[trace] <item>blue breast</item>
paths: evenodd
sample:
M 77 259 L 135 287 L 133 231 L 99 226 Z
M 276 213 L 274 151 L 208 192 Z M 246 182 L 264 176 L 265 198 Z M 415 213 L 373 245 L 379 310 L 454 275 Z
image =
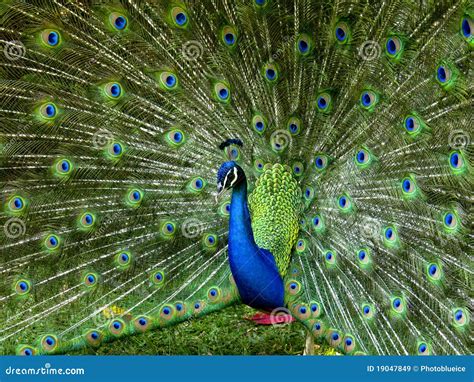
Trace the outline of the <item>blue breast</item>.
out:
M 251 219 L 247 204 L 247 196 L 246 181 L 233 189 L 230 214 L 229 231 L 229 261 L 231 270 L 242 300 L 245 304 L 257 309 L 269 311 L 284 306 L 284 285 L 273 256 L 268 250 L 259 248 L 255 243 L 251 226 Z

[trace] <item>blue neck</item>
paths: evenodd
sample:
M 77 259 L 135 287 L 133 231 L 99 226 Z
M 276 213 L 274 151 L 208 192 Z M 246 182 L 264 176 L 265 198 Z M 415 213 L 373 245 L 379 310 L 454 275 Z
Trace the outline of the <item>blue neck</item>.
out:
M 255 242 L 251 225 L 251 220 L 247 202 L 247 183 L 245 177 L 238 185 L 233 188 L 230 211 L 229 234 L 229 260 L 232 273 L 243 302 L 248 305 L 255 308 L 269 311 L 284 305 L 283 298 L 284 293 L 283 282 L 272 254 L 267 250 L 259 248 Z

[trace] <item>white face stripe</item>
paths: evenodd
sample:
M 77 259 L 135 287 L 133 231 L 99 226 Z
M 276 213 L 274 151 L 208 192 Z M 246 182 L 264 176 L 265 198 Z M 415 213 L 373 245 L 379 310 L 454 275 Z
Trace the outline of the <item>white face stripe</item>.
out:
M 231 183 L 230 186 L 231 187 L 233 187 L 234 183 L 236 182 L 238 178 L 237 167 L 235 167 L 233 168 L 234 172 L 234 178 Z

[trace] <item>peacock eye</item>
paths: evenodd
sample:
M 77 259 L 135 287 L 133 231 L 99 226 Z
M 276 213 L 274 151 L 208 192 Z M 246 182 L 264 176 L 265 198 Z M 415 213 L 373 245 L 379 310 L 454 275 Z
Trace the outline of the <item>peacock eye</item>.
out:
M 55 104 L 51 103 L 46 103 L 41 106 L 39 110 L 41 115 L 44 119 L 54 119 L 57 115 L 57 108 Z
M 45 238 L 43 242 L 44 242 L 44 246 L 45 246 L 47 250 L 53 251 L 59 247 L 60 243 L 60 239 L 58 235 L 54 234 L 48 234 Z
M 132 261 L 132 256 L 130 252 L 128 251 L 121 251 L 117 253 L 115 257 L 115 261 L 118 267 L 122 269 L 124 269 L 128 268 Z
M 343 22 L 338 22 L 340 23 L 337 23 L 334 29 L 334 34 L 337 42 L 341 44 L 345 44 L 349 41 L 350 31 L 349 27 L 348 27 L 347 23 Z
M 363 109 L 368 110 L 372 110 L 374 106 L 378 103 L 378 95 L 374 91 L 368 90 L 366 90 L 361 93 L 360 99 L 360 103 Z
M 468 15 L 464 15 L 464 16 L 461 20 L 460 27 L 460 31 L 462 35 L 468 42 L 472 42 L 472 38 L 473 34 L 472 34 L 474 27 L 474 23 L 473 19 L 469 16 Z
M 384 237 L 384 241 L 388 246 L 392 246 L 396 243 L 397 239 L 397 232 L 395 228 L 396 227 L 390 226 L 386 227 L 385 226 L 383 233 Z
M 412 136 L 415 136 L 421 132 L 425 125 L 424 124 L 422 120 L 418 115 L 414 114 L 410 114 L 405 117 L 404 122 L 404 127 L 407 133 Z
M 230 26 L 226 26 L 222 28 L 221 35 L 221 39 L 225 45 L 229 47 L 233 47 L 236 45 L 237 41 L 237 33 L 234 27 Z
M 31 356 L 36 354 L 36 350 L 32 347 L 27 345 L 20 345 L 16 353 L 17 355 L 26 356 Z
M 415 179 L 412 177 L 407 177 L 402 180 L 401 185 L 404 196 L 412 196 L 416 193 L 417 189 Z
M 150 280 L 153 285 L 158 286 L 162 285 L 165 279 L 165 275 L 164 271 L 160 270 L 156 270 L 158 271 L 154 271 L 150 276 Z
M 310 201 L 314 198 L 315 191 L 314 191 L 313 187 L 309 186 L 306 186 L 305 190 L 304 195 L 305 200 Z
M 47 352 L 50 352 L 57 348 L 58 343 L 58 340 L 56 336 L 52 334 L 48 334 L 43 336 L 40 343 L 43 350 Z
M 440 83 L 444 83 L 448 81 L 451 77 L 451 73 L 450 69 L 447 66 L 443 65 L 439 65 L 437 69 L 437 78 Z
M 173 7 L 170 12 L 170 15 L 174 25 L 179 28 L 186 28 L 189 22 L 188 14 L 187 13 L 185 9 L 177 6 L 178 7 Z
M 73 166 L 70 160 L 63 158 L 58 160 L 54 163 L 53 169 L 54 175 L 58 176 L 59 177 L 65 177 L 71 173 L 73 169 Z
M 443 222 L 444 226 L 447 230 L 452 231 L 456 229 L 458 225 L 458 219 L 455 213 L 451 212 L 448 212 L 444 214 L 443 218 Z
M 48 47 L 56 47 L 60 45 L 61 41 L 61 37 L 60 33 L 56 30 L 50 29 L 45 29 L 41 34 L 41 40 L 44 45 Z
M 29 280 L 25 279 L 20 279 L 15 283 L 14 287 L 15 293 L 21 296 L 28 294 L 31 290 L 31 284 Z
M 396 297 L 392 297 L 391 301 L 391 305 L 392 311 L 398 314 L 401 314 L 405 312 L 406 306 L 404 298 L 399 296 L 394 296 Z
M 356 165 L 360 168 L 364 168 L 368 167 L 371 162 L 372 158 L 372 156 L 370 152 L 366 149 L 365 148 L 361 148 L 356 152 L 355 157 L 355 161 Z
M 293 117 L 288 120 L 287 125 L 288 130 L 291 134 L 292 135 L 296 135 L 301 131 L 302 125 L 301 119 L 297 117 Z
M 86 212 L 87 213 L 83 213 L 79 218 L 79 227 L 83 229 L 87 229 L 92 227 L 95 224 L 96 218 L 92 213 Z
M 208 249 L 212 249 L 216 247 L 217 247 L 218 242 L 218 238 L 217 235 L 213 234 L 205 234 L 203 238 L 203 242 L 204 248 Z
M 322 93 L 317 96 L 316 101 L 316 105 L 319 112 L 325 113 L 329 112 L 332 105 L 332 99 L 330 94 L 328 93 Z
M 14 195 L 9 199 L 8 206 L 9 211 L 13 213 L 20 213 L 25 209 L 26 203 L 25 199 L 22 197 L 18 195 Z
M 363 306 L 362 304 L 362 313 L 364 318 L 369 320 L 373 318 L 374 316 L 375 311 L 374 307 L 368 304 L 364 304 Z
M 268 3 L 268 0 L 254 0 L 254 3 L 257 8 L 261 8 L 265 7 Z
M 253 116 L 252 121 L 252 127 L 255 129 L 257 133 L 262 134 L 265 130 L 266 126 L 266 122 L 265 118 L 261 115 L 259 114 L 257 114 Z
M 88 287 L 92 287 L 96 285 L 98 280 L 98 278 L 97 274 L 90 272 L 85 274 L 83 280 L 84 284 Z
M 469 317 L 468 312 L 466 309 L 462 308 L 455 308 L 453 312 L 453 322 L 456 327 L 462 327 L 469 323 Z
M 315 157 L 314 163 L 317 170 L 324 170 L 327 166 L 329 161 L 327 156 L 324 154 L 320 154 Z
M 454 151 L 450 153 L 449 158 L 449 164 L 451 169 L 454 173 L 458 174 L 464 171 L 465 167 L 465 162 L 463 156 L 460 151 Z
M 385 46 L 387 55 L 391 58 L 399 58 L 401 53 L 402 53 L 403 47 L 403 43 L 401 39 L 399 37 L 395 36 L 390 36 L 392 37 L 387 38 Z
M 336 253 L 332 250 L 327 250 L 324 254 L 324 258 L 326 265 L 328 268 L 332 268 L 336 263 Z
M 129 206 L 133 207 L 137 207 L 141 204 L 143 197 L 143 193 L 144 192 L 139 189 L 135 188 L 131 189 L 127 192 L 126 201 Z
M 203 178 L 198 176 L 199 177 L 194 177 L 188 184 L 188 188 L 190 192 L 195 193 L 201 193 L 205 188 L 207 184 L 207 183 Z
M 442 277 L 443 274 L 441 265 L 436 263 L 431 263 L 427 265 L 426 269 L 426 273 L 427 275 L 429 280 L 433 282 L 439 281 Z
M 230 90 L 228 85 L 226 83 L 222 82 L 217 82 L 214 86 L 214 90 L 215 98 L 219 101 L 225 103 L 226 103 L 230 102 L 231 96 Z
M 264 169 L 264 164 L 262 160 L 257 158 L 254 162 L 254 167 L 257 172 L 262 173 Z
M 371 262 L 371 254 L 369 249 L 367 248 L 362 248 L 357 251 L 357 260 L 361 268 L 366 269 L 367 269 Z
M 177 88 L 178 86 L 178 78 L 176 74 L 172 72 L 168 71 L 164 71 L 159 74 L 159 83 L 161 88 L 165 90 L 173 90 Z
M 278 80 L 279 74 L 278 70 L 276 65 L 272 63 L 267 63 L 269 64 L 264 65 L 263 70 L 262 68 L 263 75 L 266 81 L 270 83 L 274 83 Z
M 301 34 L 303 35 L 300 35 L 296 42 L 296 44 L 297 52 L 302 55 L 305 56 L 309 55 L 312 50 L 313 46 L 313 42 L 311 38 L 307 35 L 305 34 Z
M 292 164 L 292 168 L 293 174 L 297 177 L 301 176 L 303 174 L 304 170 L 304 166 L 302 162 L 298 161 Z
M 161 233 L 165 238 L 169 238 L 171 237 L 175 234 L 176 230 L 176 225 L 174 222 L 170 221 L 166 221 L 161 224 Z
M 112 27 L 117 30 L 121 31 L 127 28 L 128 22 L 127 17 L 122 14 L 115 12 L 114 12 L 109 15 L 109 21 Z
M 112 99 L 117 99 L 121 97 L 122 95 L 122 88 L 120 84 L 116 82 L 112 82 L 107 84 L 104 86 L 104 89 L 106 96 Z
M 338 205 L 339 209 L 343 212 L 347 212 L 351 210 L 352 206 L 352 203 L 350 198 L 346 195 L 340 195 L 338 199 Z

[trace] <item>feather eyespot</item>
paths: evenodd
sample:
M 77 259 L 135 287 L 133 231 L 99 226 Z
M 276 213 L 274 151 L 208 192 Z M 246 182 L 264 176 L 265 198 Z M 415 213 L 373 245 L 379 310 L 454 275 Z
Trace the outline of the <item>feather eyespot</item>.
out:
M 300 118 L 296 117 L 292 117 L 288 120 L 287 124 L 287 128 L 290 133 L 290 134 L 294 136 L 299 134 L 302 128 L 302 123 Z
M 94 226 L 96 221 L 96 219 L 95 215 L 89 212 L 86 212 L 79 216 L 78 221 L 79 228 L 83 230 L 88 230 Z
M 464 159 L 464 157 L 461 151 L 452 151 L 449 155 L 449 165 L 454 174 L 460 174 L 464 172 L 466 168 L 466 163 Z
M 109 20 L 110 24 L 115 30 L 120 31 L 124 30 L 127 28 L 128 24 L 128 20 L 126 16 L 122 14 L 115 12 L 114 12 L 109 15 Z
M 340 195 L 337 200 L 337 205 L 340 211 L 344 212 L 350 212 L 352 209 L 352 202 L 349 196 L 345 194 L 341 195 Z
M 14 195 L 9 198 L 7 205 L 7 212 L 9 212 L 13 214 L 19 214 L 23 213 L 26 209 L 27 203 L 26 199 L 19 195 Z
M 365 90 L 361 93 L 360 98 L 360 104 L 362 108 L 369 111 L 373 111 L 375 107 L 379 100 L 379 95 L 373 91 L 371 90 Z
M 223 82 L 217 82 L 214 86 L 214 95 L 216 100 L 223 103 L 229 103 L 231 99 L 231 93 L 230 88 L 228 84 Z
M 42 32 L 41 33 L 41 40 L 42 42 L 45 46 L 53 48 L 54 47 L 58 47 L 61 43 L 61 34 L 56 30 L 51 29 L 47 29 Z
M 45 238 L 43 242 L 44 243 L 44 247 L 49 251 L 53 251 L 57 250 L 60 246 L 61 240 L 59 236 L 55 234 L 48 234 Z
M 108 330 L 110 334 L 116 337 L 121 335 L 124 331 L 126 327 L 125 323 L 122 319 L 118 318 L 116 318 L 111 321 L 108 326 Z
M 454 326 L 459 328 L 468 327 L 469 319 L 469 315 L 467 310 L 463 308 L 455 308 L 453 311 L 453 322 Z
M 277 67 L 276 64 L 271 63 L 267 63 L 262 69 L 262 73 L 265 80 L 269 83 L 276 83 L 279 77 L 279 72 Z
M 188 26 L 189 20 L 188 14 L 184 8 L 177 6 L 176 6 L 171 9 L 170 13 L 171 19 L 174 25 L 179 28 L 185 28 Z
M 161 88 L 165 90 L 173 90 L 177 88 L 178 88 L 179 81 L 177 76 L 175 73 L 168 71 L 164 71 L 159 74 L 159 83 Z
M 442 266 L 440 264 L 436 263 L 429 263 L 426 268 L 426 273 L 429 281 L 436 283 L 437 282 L 441 280 L 443 276 Z
M 41 106 L 39 110 L 42 118 L 49 120 L 50 120 L 54 119 L 57 115 L 58 111 L 56 105 L 53 103 L 46 103 Z
M 327 166 L 329 162 L 329 159 L 327 155 L 323 154 L 319 154 L 315 156 L 314 163 L 317 170 L 321 171 L 325 169 L 326 169 Z
M 396 228 L 393 226 L 388 226 L 383 229 L 383 239 L 386 246 L 390 247 L 394 247 L 397 245 L 398 239 L 398 234 Z
M 326 92 L 319 94 L 316 99 L 316 106 L 318 111 L 323 113 L 327 113 L 331 110 L 332 106 L 332 98 L 330 94 Z
M 334 34 L 336 41 L 340 44 L 347 44 L 350 38 L 350 31 L 349 27 L 346 22 L 340 21 L 342 22 L 337 23 L 334 29 Z
M 37 352 L 36 349 L 28 345 L 19 345 L 19 346 L 16 351 L 16 354 L 22 356 L 31 356 L 36 355 Z
M 398 60 L 400 57 L 403 51 L 404 46 L 402 41 L 399 37 L 395 36 L 392 36 L 387 38 L 385 45 L 386 53 L 389 58 Z
M 112 82 L 105 85 L 104 86 L 104 91 L 106 96 L 111 99 L 116 99 L 120 98 L 123 94 L 122 87 L 118 82 Z
M 115 262 L 118 268 L 123 270 L 129 268 L 132 262 L 132 254 L 128 251 L 120 251 L 116 254 L 115 258 Z
M 169 146 L 175 148 L 179 147 L 183 144 L 185 143 L 186 137 L 185 133 L 181 130 L 176 128 L 165 133 L 164 137 Z
M 324 258 L 326 266 L 329 268 L 333 268 L 336 264 L 336 253 L 332 250 L 327 250 L 324 254 Z
M 461 20 L 460 25 L 460 31 L 462 36 L 471 44 L 474 42 L 473 38 L 474 22 L 472 18 L 468 15 L 464 15 Z
M 164 271 L 160 270 L 157 270 L 150 275 L 150 280 L 152 284 L 156 286 L 160 286 L 164 283 L 165 279 L 165 275 Z
M 89 272 L 85 274 L 83 278 L 83 282 L 85 286 L 91 288 L 97 285 L 98 280 L 98 276 L 97 274 L 92 272 Z
M 63 158 L 61 158 L 57 160 L 53 166 L 53 171 L 55 176 L 62 178 L 65 178 L 71 174 L 74 168 L 73 164 L 72 163 L 69 159 Z
M 375 309 L 373 305 L 369 304 L 363 304 L 361 308 L 362 314 L 363 316 L 366 320 L 370 320 L 374 317 L 375 313 Z
M 431 351 L 430 346 L 428 343 L 424 342 L 419 342 L 417 346 L 417 354 L 420 355 L 430 355 Z
M 400 296 L 395 296 L 391 298 L 391 308 L 393 313 L 398 314 L 404 314 L 406 311 L 406 303 L 404 298 Z
M 22 296 L 27 295 L 31 290 L 31 283 L 29 280 L 25 279 L 20 279 L 15 283 L 14 287 L 14 291 L 15 291 L 17 295 Z
M 228 48 L 233 48 L 237 43 L 238 36 L 236 31 L 234 27 L 230 26 L 224 26 L 221 31 L 221 39 L 225 46 L 230 47 Z
M 140 189 L 133 188 L 128 191 L 126 197 L 126 201 L 129 206 L 133 207 L 137 207 L 141 204 L 143 197 L 143 191 L 139 190 Z
M 313 229 L 317 232 L 322 232 L 324 229 L 324 221 L 321 215 L 320 214 L 316 214 L 318 215 L 313 216 L 312 221 Z
M 52 334 L 47 334 L 42 337 L 40 342 L 42 350 L 48 353 L 53 352 L 58 346 L 58 341 L 59 343 L 57 336 L 56 336 Z
M 299 253 L 303 253 L 305 250 L 307 246 L 307 244 L 305 240 L 303 239 L 298 239 L 296 245 L 296 251 Z
M 257 114 L 253 116 L 251 124 L 252 126 L 258 134 L 262 134 L 265 130 L 267 124 L 265 119 L 261 114 Z
M 298 38 L 296 42 L 296 49 L 299 54 L 303 56 L 306 56 L 310 54 L 313 48 L 313 42 L 311 38 L 306 34 L 301 34 Z

